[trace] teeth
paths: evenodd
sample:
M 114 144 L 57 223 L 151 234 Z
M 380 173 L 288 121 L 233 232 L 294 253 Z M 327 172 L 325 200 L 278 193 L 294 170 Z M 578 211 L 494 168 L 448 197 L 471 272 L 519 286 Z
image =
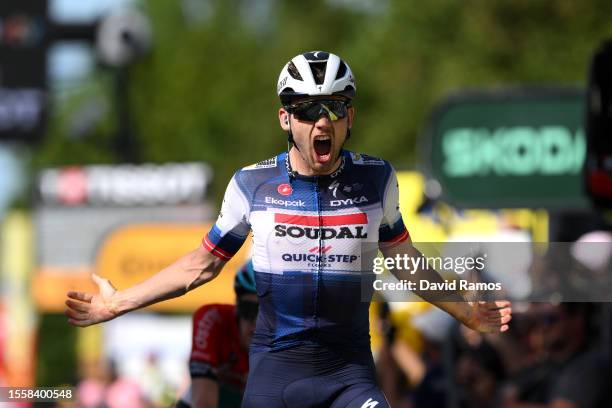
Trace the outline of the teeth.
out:
M 326 141 L 324 140 L 329 140 L 332 138 L 329 136 L 318 136 L 314 138 L 315 141 L 319 140 Z

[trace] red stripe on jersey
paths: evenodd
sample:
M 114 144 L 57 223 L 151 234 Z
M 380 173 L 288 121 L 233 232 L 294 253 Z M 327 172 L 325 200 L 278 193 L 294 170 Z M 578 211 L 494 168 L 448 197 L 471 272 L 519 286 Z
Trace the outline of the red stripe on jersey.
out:
M 396 247 L 396 246 L 410 238 L 410 235 L 407 229 L 404 229 L 402 233 L 399 234 L 394 238 L 388 241 L 381 241 L 380 243 L 380 247 L 386 250 L 389 249 Z
M 400 234 L 394 238 L 386 242 L 395 243 L 399 243 L 404 241 L 410 237 L 409 233 L 407 229 L 403 229 L 405 230 Z
M 275 222 L 288 224 L 308 226 L 337 226 L 361 224 L 368 224 L 367 213 L 359 213 L 325 216 L 326 215 L 318 216 L 308 216 L 291 214 L 275 213 Z
M 229 261 L 232 257 L 233 255 L 215 246 L 208 238 L 206 235 L 202 241 L 202 244 L 206 250 L 210 252 L 214 255 L 222 259 L 222 260 Z

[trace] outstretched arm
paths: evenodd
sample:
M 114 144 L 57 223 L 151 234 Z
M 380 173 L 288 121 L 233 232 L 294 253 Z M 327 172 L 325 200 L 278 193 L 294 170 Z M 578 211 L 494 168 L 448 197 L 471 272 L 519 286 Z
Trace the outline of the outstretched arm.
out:
M 414 291 L 420 297 L 445 311 L 468 327 L 481 332 L 503 332 L 509 329 L 508 323 L 511 319 L 511 303 L 505 300 L 472 302 L 466 301 L 459 292 L 427 291 Z M 398 279 L 417 282 L 423 279 L 433 282 L 444 282 L 443 278 L 433 269 L 426 268 L 413 271 L 395 269 L 391 271 Z M 381 251 L 385 257 L 391 257 L 407 255 L 412 258 L 417 258 L 423 256 L 412 244 L 408 237 L 405 241 L 394 245 L 381 245 Z
M 225 262 L 202 247 L 198 247 L 148 279 L 132 287 L 118 291 L 113 286 L 109 280 L 93 275 L 93 278 L 99 289 L 98 293 L 89 293 L 74 291 L 68 292 L 66 303 L 67 307 L 65 314 L 69 317 L 68 322 L 76 326 L 84 327 L 110 320 L 125 313 L 165 300 L 180 296 L 197 287 L 215 278 L 224 266 Z

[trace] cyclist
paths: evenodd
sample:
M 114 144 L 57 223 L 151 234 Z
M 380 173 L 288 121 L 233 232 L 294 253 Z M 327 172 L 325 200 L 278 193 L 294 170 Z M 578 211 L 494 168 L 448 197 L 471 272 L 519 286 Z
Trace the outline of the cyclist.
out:
M 222 408 L 239 407 L 241 402 L 248 371 L 248 349 L 254 329 L 258 306 L 255 285 L 255 279 L 252 262 L 248 261 L 237 273 L 234 280 L 234 288 L 237 299 L 237 305 L 213 304 L 201 306 L 193 315 L 193 333 L 189 369 L 192 382 L 190 388 L 177 403 L 176 408 Z
M 317 51 L 298 55 L 284 66 L 279 77 L 277 90 L 282 106 L 278 111 L 279 125 L 288 135 L 289 151 L 237 171 L 229 183 L 217 222 L 204 238 L 201 246 L 142 283 L 117 292 L 107 280 L 94 276 L 100 288 L 98 294 L 70 292 L 67 299 L 69 322 L 80 327 L 109 320 L 129 311 L 182 294 L 213 279 L 246 239 L 249 230 L 253 230 L 253 258 L 259 301 L 259 313 L 250 351 L 250 369 L 243 402 L 243 407 L 344 407 L 379 408 L 388 406 L 375 381 L 369 338 L 368 310 L 371 293 L 361 294 L 362 284 L 370 278 L 376 247 L 387 257 L 421 255 L 413 246 L 399 211 L 397 182 L 393 168 L 384 160 L 343 150 L 343 145 L 350 135 L 355 113 L 352 103 L 356 89 L 354 77 L 347 63 L 332 53 Z M 509 302 L 443 302 L 427 293 L 419 294 L 471 328 L 485 332 L 507 330 L 511 314 Z M 441 281 L 440 276 L 431 268 L 414 271 L 395 270 L 394 274 L 401 279 Z

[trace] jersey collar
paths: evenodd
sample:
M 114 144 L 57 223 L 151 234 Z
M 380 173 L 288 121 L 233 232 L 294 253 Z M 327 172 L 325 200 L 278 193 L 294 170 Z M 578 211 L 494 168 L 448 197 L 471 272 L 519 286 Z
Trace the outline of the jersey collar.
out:
M 285 157 L 284 159 L 286 171 L 290 179 L 293 178 L 301 180 L 310 181 L 325 179 L 335 179 L 339 176 L 344 172 L 346 168 L 347 158 L 348 153 L 343 148 L 340 154 L 341 158 L 341 162 L 338 168 L 332 173 L 328 175 L 318 176 L 308 176 L 302 175 L 293 170 L 290 161 L 289 154 L 288 152 L 284 153 Z

